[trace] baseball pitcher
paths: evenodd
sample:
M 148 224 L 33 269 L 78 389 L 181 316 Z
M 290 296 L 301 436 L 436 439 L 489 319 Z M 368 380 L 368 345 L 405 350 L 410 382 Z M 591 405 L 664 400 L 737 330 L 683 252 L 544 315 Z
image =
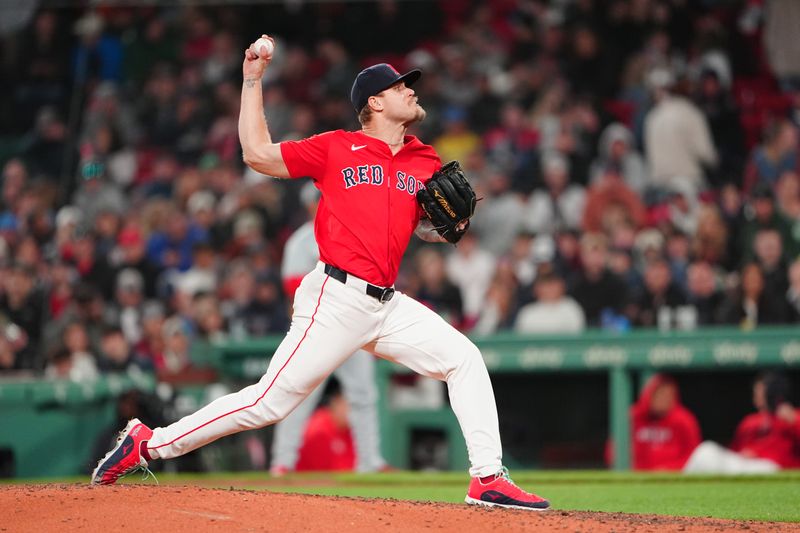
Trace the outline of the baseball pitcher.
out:
M 362 126 L 361 131 L 331 131 L 302 140 L 272 143 L 264 116 L 261 79 L 272 57 L 273 42 L 265 35 L 245 51 L 239 130 L 245 163 L 256 171 L 281 178 L 310 177 L 322 194 L 314 226 L 321 261 L 302 281 L 297 290 L 291 326 L 260 382 L 217 400 L 170 425 L 152 429 L 134 418 L 121 433 L 117 445 L 99 462 L 92 476 L 92 484 L 113 484 L 122 476 L 146 467 L 149 460 L 175 458 L 229 434 L 270 425 L 283 419 L 340 364 L 361 348 L 427 376 L 446 381 L 451 404 L 467 443 L 471 480 L 465 500 L 469 504 L 537 510 L 548 509 L 549 502 L 516 486 L 503 466 L 498 417 L 490 378 L 477 346 L 431 310 L 393 288 L 403 254 L 413 233 L 428 241 L 457 242 L 467 229 L 477 201 L 456 161 L 443 166 L 435 150 L 407 133 L 408 127 L 426 116 L 411 86 L 422 76 L 418 69 L 402 74 L 386 63 L 374 65 L 360 72 L 352 85 L 351 100 Z

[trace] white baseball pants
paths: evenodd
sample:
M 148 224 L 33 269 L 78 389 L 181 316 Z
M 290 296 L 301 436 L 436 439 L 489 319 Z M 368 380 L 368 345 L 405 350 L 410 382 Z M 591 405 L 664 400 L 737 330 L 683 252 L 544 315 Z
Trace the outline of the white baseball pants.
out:
M 266 373 L 258 383 L 218 399 L 197 411 L 164 428 L 156 428 L 147 448 L 151 457 L 167 459 L 182 455 L 229 434 L 267 426 L 283 419 L 336 368 L 361 347 L 381 357 L 403 365 L 422 375 L 447 382 L 451 405 L 459 422 L 467 444 L 471 476 L 488 476 L 500 471 L 502 454 L 497 412 L 491 382 L 480 353 L 474 344 L 430 309 L 398 291 L 389 302 L 383 303 L 365 293 L 365 282 L 350 275 L 345 285 L 323 273 L 323 266 L 320 262 L 303 280 L 296 294 L 294 313 L 289 331 L 272 358 Z
M 349 421 L 353 436 L 357 459 L 356 468 L 357 472 L 375 472 L 387 465 L 381 453 L 377 407 L 377 387 L 375 381 L 375 363 L 373 355 L 363 350 L 358 350 L 332 373 L 341 385 L 342 393 L 349 405 Z M 324 390 L 324 382 L 317 387 L 281 422 L 276 425 L 272 445 L 272 465 L 281 465 L 293 470 L 296 464 L 304 430 L 307 422 L 320 400 Z

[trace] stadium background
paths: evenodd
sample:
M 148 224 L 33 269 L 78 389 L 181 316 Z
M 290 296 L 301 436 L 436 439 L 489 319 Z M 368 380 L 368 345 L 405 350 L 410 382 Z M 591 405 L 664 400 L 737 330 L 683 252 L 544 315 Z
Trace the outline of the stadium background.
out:
M 466 332 L 528 331 L 519 311 L 534 300 L 532 285 L 538 274 L 561 278 L 590 327 L 612 330 L 676 326 L 659 309 L 695 308 L 695 327 L 797 324 L 800 289 L 796 252 L 800 243 L 800 187 L 796 170 L 800 115 L 799 66 L 790 30 L 799 13 L 788 1 L 623 1 L 412 2 L 177 4 L 31 2 L 3 5 L 0 120 L 3 191 L 0 219 L 3 331 L 0 346 L 3 380 L 64 378 L 86 383 L 107 372 L 154 372 L 162 384 L 213 384 L 217 376 L 192 361 L 193 345 L 281 333 L 289 320 L 277 272 L 283 241 L 304 220 L 297 183 L 273 181 L 243 169 L 236 135 L 241 53 L 248 42 L 265 31 L 279 38 L 279 51 L 265 81 L 265 101 L 273 139 L 298 138 L 329 129 L 357 127 L 347 96 L 354 75 L 364 66 L 385 59 L 400 69 L 419 65 L 426 73 L 417 90 L 430 118 L 415 132 L 444 156 L 462 160 L 483 199 L 473 229 L 477 239 L 454 250 L 412 245 L 397 285 L 436 309 Z M 531 465 L 600 466 L 608 426 L 605 376 L 563 374 L 555 377 L 497 376 L 495 382 L 508 446 Z M 652 170 L 662 144 L 646 144 L 648 118 L 657 107 L 654 92 L 667 89 L 688 97 L 711 136 L 714 157 L 680 153 L 698 173 L 688 175 Z M 751 372 L 681 374 L 685 403 L 699 416 L 705 437 L 726 442 L 739 418 L 749 411 Z M 757 315 L 742 312 L 740 274 L 752 259 L 751 273 L 764 279 Z M 601 284 L 588 284 L 579 244 L 603 255 L 612 271 Z M 782 248 L 778 265 L 756 252 L 752 243 L 761 226 L 776 229 Z M 545 189 L 560 173 L 568 176 L 569 193 L 555 210 Z M 580 443 L 572 456 L 544 463 L 542 447 Z M 612 160 L 602 146 L 604 135 L 628 145 L 624 158 Z M 763 221 L 756 218 L 757 202 L 774 204 L 776 214 Z M 710 272 L 711 292 L 689 282 L 692 265 L 698 279 Z M 548 412 L 534 421 L 525 414 L 532 402 Z M 552 327 L 555 331 L 575 324 L 572 314 Z

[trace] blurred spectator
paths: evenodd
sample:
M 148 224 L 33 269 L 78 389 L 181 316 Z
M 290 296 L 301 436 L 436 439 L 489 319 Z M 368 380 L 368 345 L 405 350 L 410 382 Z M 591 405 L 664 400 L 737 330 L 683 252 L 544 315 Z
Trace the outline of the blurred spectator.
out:
M 656 374 L 648 380 L 637 401 L 631 409 L 631 420 L 633 469 L 645 471 L 652 470 L 681 471 L 694 450 L 701 442 L 701 432 L 696 417 L 680 402 L 678 386 L 671 377 L 661 374 Z
M 97 349 L 102 333 L 109 324 L 112 318 L 108 316 L 106 302 L 101 293 L 92 285 L 79 281 L 75 286 L 73 299 L 63 311 L 57 320 L 45 322 L 42 349 L 45 353 L 51 353 L 61 344 L 65 329 L 73 323 L 81 323 L 86 332 L 93 352 Z
M 151 68 L 160 62 L 172 64 L 177 61 L 177 37 L 170 27 L 165 16 L 156 15 L 150 17 L 143 23 L 141 28 L 137 28 L 130 35 L 130 40 L 125 42 L 124 60 L 125 77 L 132 82 L 137 89 L 141 88 Z
M 442 119 L 444 126 L 444 130 L 441 135 L 434 140 L 433 145 L 444 163 L 453 160 L 464 161 L 470 153 L 480 147 L 480 137 L 468 129 L 467 124 L 467 115 L 464 109 L 452 106 L 444 109 Z
M 93 225 L 98 214 L 103 211 L 109 211 L 117 213 L 125 213 L 128 206 L 127 201 L 118 185 L 107 180 L 105 166 L 102 162 L 91 160 L 81 162 L 81 180 L 72 198 L 72 204 L 80 210 L 83 218 L 89 225 Z
M 91 355 L 86 352 L 71 352 L 68 348 L 64 347 L 57 350 L 52 354 L 46 367 L 44 373 L 45 378 L 50 379 L 68 380 L 79 383 L 91 382 L 97 379 L 99 375 L 95 362 Z
M 639 197 L 624 182 L 618 170 L 614 168 L 608 168 L 590 188 L 586 196 L 582 225 L 584 231 L 593 233 L 604 232 L 609 232 L 619 224 L 628 224 L 639 229 L 645 222 L 645 208 Z
M 741 270 L 739 287 L 733 290 L 720 310 L 721 322 L 738 325 L 744 329 L 751 329 L 762 324 L 776 324 L 785 323 L 788 319 L 784 299 L 774 300 L 769 300 L 764 292 L 764 275 L 758 263 L 747 263 Z
M 115 247 L 117 235 L 120 229 L 120 222 L 119 213 L 107 210 L 101 210 L 95 219 L 93 230 L 95 245 L 95 253 L 100 257 L 107 259 L 110 254 Z
M 17 325 L 9 321 L 4 316 L 0 316 L 0 373 L 8 371 L 25 370 L 35 370 L 30 366 L 25 366 L 29 362 L 20 357 L 21 352 L 27 345 L 28 339 L 24 331 Z
M 649 181 L 648 173 L 643 157 L 635 150 L 634 139 L 629 129 L 622 124 L 616 122 L 607 126 L 603 131 L 598 144 L 598 156 L 593 162 L 590 169 L 590 183 L 594 183 L 600 180 L 612 168 L 617 170 L 622 177 L 625 184 L 642 198 Z
M 483 195 L 479 194 L 483 199 L 472 220 L 471 231 L 475 231 L 480 238 L 486 249 L 499 257 L 509 251 L 515 238 L 522 227 L 525 207 L 523 201 L 518 194 L 510 191 L 510 181 L 507 175 L 500 172 L 493 172 L 488 175 L 486 187 Z
M 515 316 L 516 284 L 513 278 L 513 274 L 508 263 L 504 261 L 499 264 L 494 278 L 488 289 L 477 321 L 471 332 L 476 335 L 488 335 L 501 330 L 510 329 L 513 325 L 513 320 Z
M 535 150 L 539 141 L 539 133 L 528 124 L 522 108 L 513 102 L 505 105 L 501 111 L 500 124 L 487 132 L 484 136 L 484 142 L 489 160 L 510 177 L 513 190 L 528 194 L 537 183 L 531 178 L 535 175 L 536 165 L 536 157 Z
M 729 90 L 721 83 L 720 76 L 714 68 L 706 67 L 701 73 L 697 89 L 693 99 L 708 123 L 714 145 L 719 157 L 719 167 L 716 172 L 711 174 L 717 178 L 711 180 L 713 185 L 728 183 L 738 184 L 737 179 L 741 174 L 744 164 L 744 158 L 745 148 L 743 134 L 740 124 L 738 111 Z
M 778 210 L 782 216 L 789 220 L 792 225 L 792 233 L 796 234 L 800 220 L 800 174 L 793 170 L 782 173 L 775 186 L 775 195 L 778 206 Z
M 800 76 L 800 45 L 792 38 L 795 29 L 800 22 L 800 10 L 795 2 L 788 0 L 770 0 L 765 6 L 764 42 L 770 65 L 778 78 L 785 87 L 797 87 Z
M 665 220 L 659 223 L 665 223 L 680 232 L 691 235 L 695 234 L 697 230 L 698 220 L 700 205 L 699 199 L 696 192 L 686 187 L 686 183 L 677 182 L 671 190 L 662 190 L 666 197 L 666 203 L 662 205 L 665 209 Z
M 187 271 L 192 266 L 192 252 L 194 245 L 206 239 L 206 232 L 201 228 L 189 222 L 185 214 L 175 209 L 167 217 L 164 228 L 153 232 L 147 242 L 147 257 L 154 264 L 163 269 L 173 269 L 181 271 Z
M 713 265 L 729 267 L 731 262 L 735 261 L 737 256 L 729 252 L 728 237 L 729 228 L 734 229 L 735 225 L 727 225 L 721 215 L 719 209 L 712 205 L 706 205 L 699 208 L 697 220 L 697 228 L 693 236 L 691 244 L 691 250 L 695 259 L 704 261 Z
M 753 189 L 758 184 L 764 184 L 773 188 L 783 172 L 800 170 L 800 158 L 798 152 L 798 136 L 797 127 L 790 121 L 786 119 L 773 120 L 763 131 L 763 142 L 753 150 L 744 173 L 743 188 L 745 194 L 754 194 Z
M 106 330 L 101 337 L 100 350 L 98 361 L 99 369 L 103 372 L 128 372 L 135 368 L 141 371 L 147 371 L 152 370 L 152 366 L 150 362 L 137 356 L 132 350 L 129 342 L 121 329 L 116 327 L 111 327 Z
M 86 327 L 80 322 L 72 322 L 65 327 L 62 336 L 61 343 L 62 347 L 52 353 L 50 360 L 45 370 L 45 377 L 52 379 L 67 379 L 77 382 L 83 382 L 95 380 L 99 374 Z
M 23 34 L 14 58 L 13 71 L 17 79 L 16 87 L 13 93 L 16 121 L 10 122 L 13 127 L 27 126 L 33 122 L 37 111 L 46 106 L 61 107 L 66 101 L 66 76 L 69 65 L 68 56 L 69 46 L 60 27 L 64 22 L 56 10 L 42 10 L 36 16 L 32 24 Z
M 583 311 L 574 299 L 566 295 L 566 285 L 563 279 L 555 273 L 546 271 L 538 274 L 534 284 L 534 292 L 536 301 L 521 308 L 517 316 L 514 326 L 514 330 L 519 333 L 579 333 L 585 329 L 585 319 Z
M 163 361 L 164 343 L 162 335 L 162 329 L 165 319 L 165 312 L 164 307 L 159 301 L 151 300 L 144 303 L 142 307 L 141 320 L 142 336 L 139 342 L 132 347 L 134 351 L 140 359 L 148 361 L 150 365 L 156 367 L 156 365 Z
M 686 304 L 686 297 L 678 286 L 673 282 L 669 265 L 666 260 L 660 258 L 647 262 L 644 271 L 644 289 L 634 303 L 634 323 L 639 326 L 652 327 L 658 326 L 664 329 L 670 329 L 673 322 L 672 318 L 679 308 Z
M 755 252 L 754 244 L 757 233 L 764 229 L 775 229 L 781 237 L 787 257 L 796 257 L 800 250 L 800 238 L 793 235 L 789 223 L 777 209 L 775 203 L 774 194 L 770 186 L 766 184 L 759 184 L 752 190 L 750 202 L 745 210 L 745 217 L 741 228 L 739 248 L 740 254 L 744 261 L 752 260 Z
M 614 95 L 619 72 L 619 66 L 615 60 L 614 54 L 608 54 L 604 49 L 604 44 L 595 30 L 589 26 L 577 25 L 572 32 L 572 45 L 565 69 L 566 74 L 572 89 L 577 95 L 594 94 L 601 98 L 607 98 Z
M 675 231 L 668 234 L 665 248 L 666 256 L 665 258 L 668 262 L 672 279 L 677 286 L 685 293 L 687 283 L 687 272 L 691 257 L 690 243 L 686 234 L 679 231 Z
M 105 21 L 102 16 L 95 12 L 90 11 L 85 14 L 75 23 L 74 32 L 81 39 L 75 51 L 73 76 L 84 82 L 120 81 L 122 72 L 122 47 L 119 37 L 104 31 Z
M 225 328 L 224 320 L 217 300 L 214 296 L 207 294 L 198 294 L 194 300 L 194 318 L 197 324 L 197 332 L 200 339 L 214 343 L 219 343 L 225 341 L 228 337 Z
M 96 252 L 96 241 L 93 235 L 87 232 L 78 231 L 70 243 L 66 243 L 62 251 L 62 256 L 65 261 L 74 266 L 80 278 L 85 282 L 97 288 L 104 298 L 111 298 L 114 288 L 114 271 L 108 263 L 106 257 Z
M 419 301 L 436 312 L 452 325 L 459 327 L 464 319 L 464 313 L 462 295 L 458 287 L 446 278 L 445 262 L 441 254 L 437 249 L 430 247 L 421 248 L 415 257 L 416 273 L 419 283 L 415 297 Z
M 286 314 L 286 307 L 281 289 L 281 284 L 278 277 L 265 272 L 259 272 L 255 278 L 255 286 L 252 299 L 244 310 L 242 318 L 245 322 L 247 331 L 250 336 L 256 337 L 285 332 L 289 326 L 289 320 Z
M 525 226 L 528 231 L 535 233 L 546 233 L 551 235 L 563 230 L 574 230 L 579 229 L 584 210 L 586 194 L 582 186 L 569 183 L 569 165 L 568 160 L 558 153 L 543 154 L 541 160 L 544 188 L 534 191 L 527 203 L 525 214 Z
M 137 271 L 131 268 L 120 270 L 116 277 L 115 306 L 116 320 L 127 342 L 134 345 L 142 339 L 141 323 L 141 306 L 144 300 L 143 290 L 144 282 L 142 275 Z
M 255 275 L 249 265 L 242 260 L 231 263 L 226 277 L 225 292 L 226 296 L 221 305 L 222 314 L 228 325 L 228 332 L 233 339 L 241 339 L 251 336 L 282 332 L 289 326 L 278 278 L 265 274 Z
M 160 332 L 163 340 L 163 351 L 154 362 L 160 380 L 170 381 L 189 370 L 192 364 L 189 352 L 190 344 L 189 334 L 183 320 L 179 317 L 173 316 L 164 321 Z
M 72 191 L 71 184 L 72 175 L 77 163 L 77 150 L 70 143 L 67 133 L 67 127 L 61 115 L 55 108 L 46 106 L 39 109 L 35 121 L 33 131 L 24 140 L 21 154 L 29 168 L 29 173 L 32 177 L 53 184 L 59 183 L 62 195 L 61 200 L 67 198 Z
M 714 269 L 709 263 L 702 261 L 696 261 L 689 265 L 687 272 L 687 296 L 688 304 L 694 308 L 697 326 L 703 326 L 714 325 L 717 321 L 717 315 L 724 299 L 723 293 L 720 289 Z
M 148 297 L 155 297 L 156 285 L 159 269 L 146 258 L 146 246 L 140 228 L 133 224 L 128 224 L 117 234 L 117 247 L 111 252 L 110 257 L 118 271 L 129 268 L 141 273 L 144 283 L 144 294 Z
M 349 94 L 352 84 L 360 69 L 350 58 L 346 50 L 341 43 L 331 39 L 325 39 L 318 44 L 317 48 L 319 55 L 327 64 L 327 69 L 319 82 L 321 96 L 336 97 Z M 241 61 L 237 55 L 237 66 Z
M 42 297 L 39 291 L 35 286 L 35 272 L 31 266 L 16 263 L 5 276 L 3 282 L 3 292 L 0 296 L 0 310 L 10 322 L 19 326 L 25 339 L 24 347 L 18 353 L 18 367 L 26 369 L 39 369 L 42 362 L 38 359 L 41 353 L 39 343 L 45 318 Z
M 775 229 L 763 229 L 756 234 L 754 245 L 755 258 L 762 270 L 764 277 L 764 294 L 766 299 L 774 302 L 777 309 L 778 302 L 782 302 L 788 289 L 787 266 L 784 257 L 781 236 Z M 788 308 L 785 313 L 788 319 Z
M 789 286 L 786 294 L 786 298 L 790 307 L 790 317 L 793 322 L 797 322 L 800 321 L 800 257 L 789 265 L 788 272 L 788 282 Z
M 77 280 L 78 276 L 74 268 L 67 264 L 62 262 L 57 262 L 52 265 L 50 269 L 50 277 L 45 302 L 46 310 L 46 314 L 51 320 L 58 319 L 71 302 L 74 295 L 73 287 Z
M 668 70 L 661 68 L 651 71 L 648 75 L 648 81 L 655 104 L 645 119 L 645 147 L 653 185 L 665 189 L 672 189 L 676 183 L 681 182 L 687 187 L 698 193 L 707 187 L 705 168 L 717 166 L 717 156 L 706 119 L 697 107 L 690 101 L 673 93 L 674 74 Z
M 89 148 L 94 156 L 99 157 L 106 156 L 106 163 L 112 165 L 109 157 L 112 146 L 114 151 L 131 147 L 139 141 L 142 135 L 141 129 L 133 107 L 120 95 L 119 88 L 115 83 L 107 81 L 99 84 L 95 87 L 84 111 L 82 136 L 85 143 L 101 132 L 107 146 L 100 145 L 96 142 Z M 121 179 L 116 182 L 122 185 L 128 185 L 133 176 L 128 174 L 127 179 Z
M 478 240 L 474 233 L 467 232 L 459 242 L 458 246 L 449 254 L 446 260 L 446 270 L 448 278 L 458 287 L 463 298 L 463 308 L 467 324 L 472 324 L 477 319 L 484 302 L 485 296 L 494 274 L 496 260 L 491 253 L 479 247 Z
M 626 288 L 620 279 L 607 268 L 608 257 L 607 242 L 604 236 L 596 233 L 587 233 L 580 239 L 580 254 L 582 269 L 575 279 L 571 284 L 569 293 L 580 305 L 584 312 L 588 326 L 598 327 L 601 323 L 601 313 L 607 308 L 617 314 L 621 314 L 629 302 Z

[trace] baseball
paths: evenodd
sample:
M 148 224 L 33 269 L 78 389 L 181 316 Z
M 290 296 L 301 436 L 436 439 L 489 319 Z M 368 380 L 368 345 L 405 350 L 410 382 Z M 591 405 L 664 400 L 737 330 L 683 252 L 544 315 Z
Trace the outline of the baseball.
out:
M 263 58 L 267 58 L 271 56 L 274 48 L 273 43 L 270 39 L 264 37 L 260 37 L 254 44 L 254 48 L 255 52 L 259 57 Z

